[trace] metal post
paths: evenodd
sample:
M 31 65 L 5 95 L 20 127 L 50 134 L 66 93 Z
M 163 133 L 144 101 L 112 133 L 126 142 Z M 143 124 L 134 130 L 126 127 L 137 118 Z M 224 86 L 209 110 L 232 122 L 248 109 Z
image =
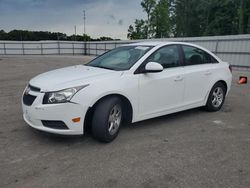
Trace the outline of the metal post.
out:
M 97 42 L 96 45 L 96 57 L 98 55 L 97 46 Z
M 86 22 L 85 24 L 86 20 L 86 13 L 84 9 L 83 11 L 84 15 L 83 20 L 84 18 L 84 35 L 86 35 Z
M 84 45 L 84 55 L 87 55 L 87 42 L 85 40 Z
M 6 53 L 6 49 L 5 42 L 3 43 L 4 49 L 4 55 L 8 54 Z
M 104 44 L 105 49 L 104 47 L 106 53 L 107 50 L 106 47 L 106 43 L 104 43 Z
M 24 56 L 25 54 L 24 47 L 24 43 L 22 41 L 22 52 Z
M 215 54 L 217 54 L 218 50 L 218 48 L 219 40 L 216 41 Z
M 74 26 L 75 35 L 74 36 L 74 41 L 76 41 L 76 26 Z
M 43 55 L 43 45 L 44 44 L 40 43 L 41 51 L 41 55 Z
M 60 56 L 60 44 L 58 40 L 58 53 Z
M 74 48 L 74 43 L 72 43 L 73 53 L 73 55 L 75 55 Z

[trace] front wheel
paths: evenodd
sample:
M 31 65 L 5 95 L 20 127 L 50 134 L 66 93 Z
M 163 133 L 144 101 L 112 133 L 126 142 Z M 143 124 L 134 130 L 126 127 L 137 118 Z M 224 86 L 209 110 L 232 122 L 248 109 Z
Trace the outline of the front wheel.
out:
M 214 112 L 220 110 L 225 100 L 226 90 L 225 85 L 220 82 L 219 82 L 215 84 L 211 90 L 206 104 L 205 108 L 207 111 Z
M 100 141 L 105 142 L 110 142 L 114 140 L 117 136 L 119 132 L 120 126 L 122 122 L 122 104 L 121 100 L 117 97 L 111 97 L 103 100 L 98 103 L 95 110 L 93 115 L 92 128 L 92 133 L 95 138 Z

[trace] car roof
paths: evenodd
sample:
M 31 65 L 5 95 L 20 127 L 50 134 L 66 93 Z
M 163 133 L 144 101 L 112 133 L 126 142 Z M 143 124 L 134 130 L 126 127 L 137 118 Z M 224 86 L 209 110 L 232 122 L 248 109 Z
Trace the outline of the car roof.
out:
M 172 44 L 178 44 L 189 45 L 201 48 L 201 46 L 196 45 L 192 43 L 185 42 L 171 41 L 148 41 L 144 42 L 137 42 L 125 45 L 123 46 L 162 46 Z
M 141 42 L 133 43 L 125 45 L 123 46 L 150 46 L 154 47 L 158 46 L 162 46 L 174 44 L 178 44 L 187 45 L 199 48 L 203 50 L 208 51 L 208 50 L 198 45 L 191 43 L 186 42 L 170 41 L 152 41 L 148 42 Z
M 156 41 L 152 41 L 148 42 L 138 42 L 125 45 L 128 46 L 155 46 L 167 44 L 170 44 L 172 42 L 166 42 L 158 41 L 160 42 Z

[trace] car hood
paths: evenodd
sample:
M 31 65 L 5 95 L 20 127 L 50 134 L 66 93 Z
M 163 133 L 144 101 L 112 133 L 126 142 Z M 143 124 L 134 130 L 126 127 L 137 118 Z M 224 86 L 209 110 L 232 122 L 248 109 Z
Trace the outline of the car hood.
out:
M 51 91 L 56 91 L 67 88 L 72 87 L 79 86 L 87 84 L 95 79 L 97 79 L 103 76 L 118 73 L 117 71 L 114 71 L 101 68 L 87 66 L 81 65 L 75 65 L 77 66 L 72 66 L 54 70 L 39 75 L 30 80 L 29 84 L 35 87 L 40 88 L 42 92 Z

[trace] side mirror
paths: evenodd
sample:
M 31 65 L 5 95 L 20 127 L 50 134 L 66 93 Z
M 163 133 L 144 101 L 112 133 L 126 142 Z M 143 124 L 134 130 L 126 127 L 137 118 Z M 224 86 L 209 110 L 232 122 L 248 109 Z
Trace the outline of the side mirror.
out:
M 162 72 L 164 68 L 163 67 L 162 65 L 156 62 L 148 62 L 145 67 L 145 73 L 153 73 Z

